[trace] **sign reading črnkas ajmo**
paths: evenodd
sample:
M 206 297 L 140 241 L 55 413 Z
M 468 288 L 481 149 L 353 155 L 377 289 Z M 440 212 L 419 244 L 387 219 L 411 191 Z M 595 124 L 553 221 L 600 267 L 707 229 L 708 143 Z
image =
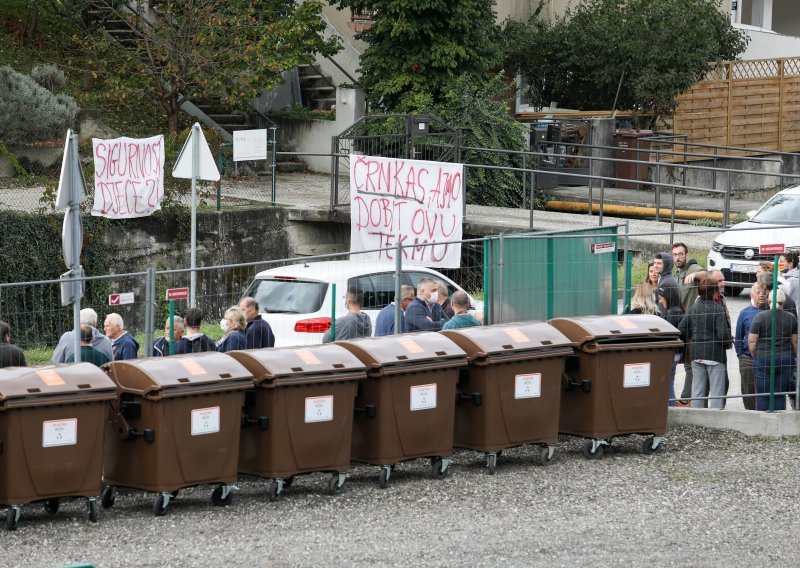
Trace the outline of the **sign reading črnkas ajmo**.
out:
M 117 219 L 147 216 L 160 209 L 160 202 L 164 193 L 164 141 L 163 134 L 149 138 L 139 139 L 124 137 L 109 140 L 93 139 L 93 151 L 95 168 L 94 179 L 95 188 L 92 215 Z
M 455 268 L 460 266 L 460 244 L 447 244 L 462 239 L 464 189 L 462 164 L 353 155 L 351 159 L 350 176 L 351 200 L 351 252 L 391 248 L 399 242 L 403 245 L 403 263 Z M 394 250 L 368 253 L 369 257 L 380 260 L 394 260 Z

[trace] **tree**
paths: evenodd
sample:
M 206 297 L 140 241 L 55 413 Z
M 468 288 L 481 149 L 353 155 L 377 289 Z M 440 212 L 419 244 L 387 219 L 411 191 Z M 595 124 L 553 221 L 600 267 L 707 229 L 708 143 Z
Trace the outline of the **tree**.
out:
M 124 97 L 129 90 L 141 90 L 152 94 L 167 114 L 170 135 L 177 135 L 180 106 L 183 97 L 219 100 L 232 109 L 246 109 L 262 89 L 271 89 L 281 81 L 281 72 L 313 60 L 314 53 L 333 54 L 339 47 L 335 39 L 325 40 L 321 35 L 326 24 L 320 19 L 321 3 L 313 0 L 297 4 L 292 0 L 162 0 L 153 4 L 152 12 L 140 13 L 131 10 L 129 3 L 112 0 L 64 0 L 67 7 L 63 12 L 81 32 L 98 67 L 105 70 L 107 83 L 112 92 Z M 116 32 L 117 39 L 94 25 L 97 21 L 114 21 L 125 33 Z M 86 18 L 87 14 L 97 14 L 99 10 L 112 16 Z M 86 4 L 83 10 L 75 10 L 75 4 Z
M 552 24 L 539 20 L 538 13 L 526 24 L 509 22 L 504 29 L 507 46 L 506 64 L 528 78 L 532 97 L 540 104 L 557 100 L 560 106 L 588 110 L 616 108 L 628 109 L 654 116 L 670 114 L 677 106 L 677 97 L 701 79 L 712 61 L 733 59 L 746 48 L 747 36 L 730 25 L 728 16 L 719 10 L 720 0 L 588 0 Z
M 374 12 L 374 25 L 357 36 L 369 44 L 361 58 L 361 82 L 367 100 L 373 108 L 403 112 L 413 105 L 413 100 L 418 94 L 430 95 L 435 103 L 442 100 L 453 78 L 463 75 L 482 75 L 498 63 L 497 43 L 500 37 L 492 8 L 493 0 L 346 0 L 333 0 L 333 4 L 363 12 Z

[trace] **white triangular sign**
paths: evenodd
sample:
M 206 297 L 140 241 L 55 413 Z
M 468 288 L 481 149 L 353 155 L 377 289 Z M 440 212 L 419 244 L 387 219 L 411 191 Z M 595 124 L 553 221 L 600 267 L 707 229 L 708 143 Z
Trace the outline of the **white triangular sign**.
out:
M 76 184 L 77 188 L 76 196 L 77 198 L 76 203 L 81 203 L 87 200 L 86 184 L 80 164 L 78 150 L 76 143 L 73 139 L 73 132 L 68 128 L 65 143 L 59 182 L 55 206 L 56 210 L 65 210 L 70 208 L 72 195 L 72 184 Z
M 221 178 L 214 159 L 199 123 L 195 123 L 179 155 L 172 172 L 173 177 L 189 179 L 195 178 L 210 181 L 217 181 Z M 193 173 L 193 156 L 195 143 L 199 145 L 198 171 Z

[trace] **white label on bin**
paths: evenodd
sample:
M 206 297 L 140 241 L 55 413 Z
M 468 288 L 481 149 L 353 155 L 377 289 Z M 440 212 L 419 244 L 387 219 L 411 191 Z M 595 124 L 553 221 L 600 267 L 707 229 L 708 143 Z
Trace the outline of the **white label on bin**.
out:
M 526 374 L 516 375 L 515 380 L 515 399 L 536 398 L 541 397 L 541 373 L 535 373 L 531 374 Z
M 333 411 L 334 395 L 325 395 L 327 396 L 311 397 L 305 398 L 305 422 L 308 423 L 320 422 L 333 420 Z
M 413 411 L 436 408 L 437 404 L 437 384 L 432 384 L 420 385 L 410 387 L 410 410 Z
M 77 426 L 78 422 L 76 418 L 69 419 L 43 421 L 43 428 L 42 443 L 43 447 L 53 447 L 71 445 L 77 445 Z
M 220 406 L 214 407 L 191 410 L 191 435 L 194 436 L 216 433 L 220 431 Z
M 624 388 L 646 387 L 650 385 L 650 362 L 646 363 L 624 364 L 624 377 L 623 384 Z

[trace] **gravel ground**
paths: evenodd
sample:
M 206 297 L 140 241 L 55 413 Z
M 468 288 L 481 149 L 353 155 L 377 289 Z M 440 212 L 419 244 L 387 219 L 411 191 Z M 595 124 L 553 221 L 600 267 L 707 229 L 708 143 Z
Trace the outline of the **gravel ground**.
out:
M 735 432 L 686 427 L 671 428 L 660 454 L 642 455 L 640 436 L 618 439 L 602 460 L 586 460 L 582 455 L 583 440 L 562 437 L 549 466 L 538 465 L 536 448 L 526 447 L 504 451 L 495 476 L 488 476 L 482 454 L 458 450 L 447 476 L 439 481 L 428 477 L 428 461 L 418 460 L 399 465 L 385 491 L 378 488 L 376 467 L 356 467 L 338 495 L 325 495 L 326 475 L 301 476 L 276 502 L 268 502 L 264 480 L 244 479 L 231 505 L 224 509 L 209 505 L 210 487 L 183 490 L 164 518 L 151 515 L 153 496 L 137 490 L 119 493 L 114 508 L 100 511 L 99 523 L 87 522 L 84 501 L 66 501 L 56 516 L 50 516 L 37 505 L 24 507 L 18 531 L 0 533 L 0 566 L 50 567 L 88 561 L 98 566 L 302 566 L 327 564 L 456 566 L 488 564 L 558 566 L 639 565 L 674 566 L 780 566 L 793 564 L 799 525 L 800 439 L 751 439 Z

